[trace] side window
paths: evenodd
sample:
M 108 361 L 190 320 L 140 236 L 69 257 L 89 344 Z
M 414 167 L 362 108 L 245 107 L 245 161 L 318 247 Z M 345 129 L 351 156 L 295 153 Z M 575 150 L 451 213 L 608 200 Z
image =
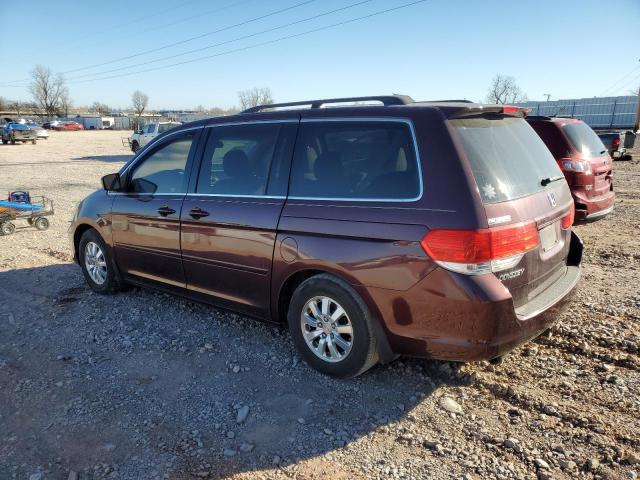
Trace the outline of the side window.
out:
M 149 124 L 145 126 L 144 133 L 149 134 L 149 133 L 153 133 L 154 127 L 154 125 L 153 124 Z
M 129 183 L 129 191 L 135 193 L 185 193 L 187 185 L 185 171 L 188 158 L 193 138 L 192 134 L 164 144 L 147 156 L 133 168 Z
M 279 133 L 281 128 L 280 124 L 257 124 L 219 127 L 211 127 L 207 146 L 203 158 L 197 182 L 197 193 L 206 194 L 233 195 L 265 195 L 267 183 Z
M 290 195 L 296 197 L 352 199 L 389 199 L 408 200 L 417 198 L 420 193 L 420 181 L 417 161 L 409 126 L 401 122 L 331 122 L 303 123 L 296 144 L 291 176 Z

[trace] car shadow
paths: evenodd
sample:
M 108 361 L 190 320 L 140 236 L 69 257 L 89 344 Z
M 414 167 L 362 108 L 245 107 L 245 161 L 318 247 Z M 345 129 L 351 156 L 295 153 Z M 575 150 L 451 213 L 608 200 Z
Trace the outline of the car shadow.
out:
M 8 373 L 0 376 L 0 412 L 16 411 L 20 414 L 0 416 L 0 448 L 5 466 L 24 479 L 39 465 L 48 465 L 52 478 L 67 478 L 68 472 L 92 472 L 95 465 L 108 465 L 118 478 L 215 478 L 285 467 L 307 459 L 327 464 L 326 455 L 344 448 L 376 431 L 389 431 L 397 421 L 412 418 L 414 408 L 434 396 L 441 385 L 465 385 L 471 381 L 453 363 L 403 359 L 375 368 L 355 379 L 338 380 L 321 375 L 304 364 L 294 350 L 286 329 L 150 290 L 136 288 L 112 296 L 95 294 L 87 287 L 77 264 L 59 264 L 0 272 L 0 363 Z M 432 439 L 439 434 L 421 422 L 416 434 L 394 439 L 434 449 Z
M 111 163 L 126 162 L 132 158 L 134 154 L 126 154 L 124 155 L 95 155 L 79 157 L 76 157 L 71 160 L 79 161 L 90 160 Z

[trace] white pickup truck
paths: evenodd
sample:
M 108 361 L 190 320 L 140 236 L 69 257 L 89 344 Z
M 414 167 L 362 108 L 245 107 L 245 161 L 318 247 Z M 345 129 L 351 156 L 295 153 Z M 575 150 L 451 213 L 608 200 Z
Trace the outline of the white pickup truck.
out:
M 170 129 L 182 124 L 179 122 L 159 122 L 157 123 L 150 123 L 144 126 L 142 130 L 135 131 L 128 142 L 131 149 L 134 153 L 136 152 L 154 138 L 160 134 L 165 132 Z

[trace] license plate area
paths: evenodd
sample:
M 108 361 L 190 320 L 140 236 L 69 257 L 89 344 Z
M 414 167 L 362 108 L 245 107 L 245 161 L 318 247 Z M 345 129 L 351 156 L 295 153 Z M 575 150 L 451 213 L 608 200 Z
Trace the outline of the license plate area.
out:
M 559 242 L 557 231 L 557 222 L 546 226 L 539 231 L 539 233 L 542 251 L 545 253 L 553 249 Z

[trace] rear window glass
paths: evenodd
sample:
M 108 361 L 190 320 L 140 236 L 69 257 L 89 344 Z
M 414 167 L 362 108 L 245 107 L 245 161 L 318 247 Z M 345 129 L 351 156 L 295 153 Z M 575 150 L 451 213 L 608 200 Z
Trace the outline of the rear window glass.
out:
M 301 126 L 293 162 L 290 189 L 290 196 L 309 198 L 411 200 L 420 196 L 420 178 L 411 133 L 408 125 L 401 122 L 331 122 L 307 123 Z
M 573 146 L 585 156 L 598 156 L 604 153 L 606 150 L 602 142 L 595 132 L 585 123 L 570 123 L 572 124 L 567 124 L 562 127 L 564 132 Z
M 541 184 L 541 179 L 557 177 L 562 175 L 556 162 L 545 144 L 530 126 L 522 118 L 479 117 L 451 120 L 450 122 L 458 134 L 471 167 L 484 203 L 497 203 L 523 197 L 545 189 Z

